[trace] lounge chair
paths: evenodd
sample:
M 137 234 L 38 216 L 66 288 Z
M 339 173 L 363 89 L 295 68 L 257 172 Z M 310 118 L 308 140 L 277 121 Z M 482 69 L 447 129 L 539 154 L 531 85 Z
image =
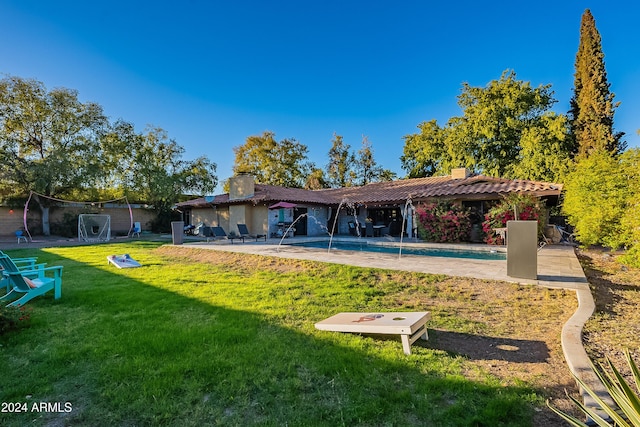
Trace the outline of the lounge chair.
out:
M 16 265 L 7 255 L 0 255 L 0 264 L 4 270 L 3 273 L 7 278 L 12 286 L 12 288 L 7 294 L 0 298 L 1 301 L 9 300 L 18 295 L 17 299 L 6 306 L 21 306 L 30 300 L 36 297 L 44 294 L 50 290 L 54 290 L 54 298 L 58 300 L 61 296 L 62 266 L 45 267 L 32 270 L 21 270 Z M 52 272 L 52 276 L 47 276 L 46 272 Z
M 355 236 L 360 236 L 356 227 L 356 223 L 352 221 L 349 221 L 348 224 L 349 231 L 350 235 Z
M 244 243 L 244 237 L 240 236 L 232 235 L 227 235 L 227 234 L 222 227 L 218 226 L 214 227 L 211 227 L 211 231 L 212 235 L 206 239 L 208 243 L 211 237 L 214 240 L 218 240 L 222 239 L 225 240 L 229 240 L 233 243 L 234 239 L 241 239 Z
M 256 241 L 263 238 L 266 242 L 267 235 L 265 234 L 256 234 L 254 235 L 249 233 L 248 229 L 246 224 L 242 224 L 238 223 L 237 225 L 239 233 L 240 233 L 240 237 L 247 238 L 256 239 Z

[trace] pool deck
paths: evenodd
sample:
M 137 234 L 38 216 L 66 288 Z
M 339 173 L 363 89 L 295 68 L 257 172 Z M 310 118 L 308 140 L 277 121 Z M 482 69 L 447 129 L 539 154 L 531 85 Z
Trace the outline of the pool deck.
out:
M 577 258 L 573 246 L 551 245 L 543 247 L 538 253 L 538 280 L 513 278 L 507 275 L 507 264 L 505 260 L 482 260 L 394 254 L 320 249 L 286 245 L 286 243 L 300 243 L 313 239 L 293 238 L 284 240 L 282 246 L 277 238 L 258 242 L 232 243 L 228 241 L 185 243 L 185 247 L 236 252 L 293 259 L 308 260 L 365 267 L 407 271 L 519 283 L 539 286 L 555 289 L 563 289 L 576 292 L 578 307 L 576 311 L 564 325 L 561 334 L 561 340 L 564 356 L 570 371 L 583 380 L 606 402 L 612 403 L 606 390 L 593 371 L 589 358 L 582 344 L 582 332 L 584 325 L 594 312 L 595 304 L 585 275 Z M 453 245 L 421 244 L 409 241 L 403 243 L 403 247 L 415 246 L 444 247 L 450 249 Z M 598 406 L 585 390 L 580 391 L 586 406 L 597 408 Z M 459 249 L 486 250 L 487 245 L 456 245 Z M 379 239 L 362 239 L 378 244 L 385 243 Z M 348 238 L 337 238 L 333 241 L 354 241 Z M 385 242 L 391 244 L 399 244 L 398 240 Z

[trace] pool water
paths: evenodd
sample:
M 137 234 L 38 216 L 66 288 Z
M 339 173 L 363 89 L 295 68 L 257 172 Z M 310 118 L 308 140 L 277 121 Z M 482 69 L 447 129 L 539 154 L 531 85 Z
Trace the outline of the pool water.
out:
M 411 255 L 439 257 L 490 260 L 506 260 L 506 253 L 486 250 L 469 250 L 455 249 L 433 248 L 419 248 L 402 246 L 402 254 Z M 334 241 L 331 246 L 331 250 L 343 250 L 382 253 L 399 254 L 400 247 L 396 246 L 369 244 L 365 242 L 336 242 Z M 328 249 L 329 241 L 310 241 L 312 242 L 296 243 L 290 244 L 290 246 L 295 246 L 311 248 Z

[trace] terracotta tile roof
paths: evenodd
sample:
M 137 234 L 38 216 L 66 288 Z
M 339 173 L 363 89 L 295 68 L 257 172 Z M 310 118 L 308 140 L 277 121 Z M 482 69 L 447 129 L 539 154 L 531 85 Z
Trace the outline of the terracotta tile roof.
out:
M 499 195 L 514 192 L 520 192 L 531 193 L 538 196 L 559 195 L 563 186 L 559 184 L 531 181 L 496 178 L 478 175 L 466 178 L 454 179 L 448 176 L 408 179 L 389 182 L 374 183 L 360 187 L 354 187 L 334 190 L 334 196 L 338 196 L 340 200 L 345 199 L 358 203 L 387 203 L 404 201 L 409 198 L 417 200 L 435 197 L 456 198 L 478 198 L 495 197 Z
M 254 204 L 278 202 L 282 201 L 313 204 L 339 204 L 342 200 L 360 204 L 377 204 L 405 202 L 408 198 L 418 200 L 436 197 L 470 199 L 494 198 L 506 193 L 517 192 L 531 193 L 537 196 L 548 196 L 559 195 L 562 189 L 562 184 L 522 180 L 514 180 L 477 175 L 465 178 L 454 179 L 448 176 L 406 179 L 388 182 L 373 183 L 363 186 L 334 189 L 310 190 L 291 188 L 260 184 L 255 184 L 254 196 L 239 200 L 229 200 L 229 194 L 218 195 L 208 202 L 203 198 L 180 203 L 177 206 L 191 206 L 224 205 L 250 202 Z

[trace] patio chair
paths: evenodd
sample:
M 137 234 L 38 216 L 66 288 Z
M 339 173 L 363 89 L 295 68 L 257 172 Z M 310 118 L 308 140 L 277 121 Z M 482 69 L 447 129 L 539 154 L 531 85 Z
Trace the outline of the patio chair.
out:
M 24 234 L 22 230 L 18 230 L 14 232 L 17 238 L 17 242 L 18 244 L 22 241 L 24 241 L 26 243 L 28 243 L 27 237 Z
M 577 245 L 574 234 L 566 230 L 566 227 L 564 227 L 556 225 L 555 227 L 559 232 L 561 237 L 560 239 L 560 243 L 563 244 L 575 246 Z
M 207 238 L 208 243 L 211 237 L 214 240 L 230 240 L 233 245 L 234 240 L 239 239 L 241 239 L 244 243 L 244 237 L 240 236 L 232 235 L 227 235 L 227 234 L 222 227 L 218 226 L 214 227 L 211 227 L 211 230 L 212 236 Z
M 266 242 L 267 235 L 265 234 L 256 234 L 254 235 L 249 233 L 247 225 L 238 223 L 237 226 L 238 230 L 240 234 L 240 237 L 247 238 L 256 239 L 256 242 L 257 241 L 263 237 Z
M 354 236 L 358 236 L 359 235 L 358 231 L 356 227 L 356 223 L 353 221 L 349 221 L 348 224 L 349 231 L 350 235 Z
M 7 294 L 0 298 L 0 301 L 4 301 L 9 300 L 17 296 L 18 298 L 6 306 L 21 306 L 32 299 L 36 297 L 44 294 L 50 290 L 54 290 L 54 298 L 58 300 L 61 296 L 62 266 L 45 267 L 32 270 L 21 270 L 16 265 L 7 255 L 0 255 L 0 264 L 3 268 L 3 275 L 5 275 L 13 287 Z M 53 272 L 52 276 L 47 276 L 46 272 Z
M 365 233 L 365 237 L 374 237 L 374 232 L 373 223 L 369 222 L 366 222 L 365 229 L 366 229 Z
M 136 234 L 139 239 L 140 237 L 141 230 L 141 226 L 140 222 L 135 222 L 134 225 L 132 232 L 132 237 L 136 236 Z
M 20 268 L 26 266 L 32 266 L 36 265 L 37 259 L 37 257 L 28 257 L 14 258 L 8 257 Z M 1 251 L 0 252 L 0 256 L 8 256 L 8 255 Z M 43 265 L 45 264 L 40 264 Z
M 33 270 L 42 268 L 47 265 L 44 263 L 37 264 L 37 257 L 26 257 L 22 258 L 11 258 L 11 259 L 19 270 Z M 8 278 L 2 265 L 0 265 L 0 287 L 6 287 L 7 294 L 11 289 L 11 283 Z M 0 251 L 0 256 L 8 256 L 1 251 Z

